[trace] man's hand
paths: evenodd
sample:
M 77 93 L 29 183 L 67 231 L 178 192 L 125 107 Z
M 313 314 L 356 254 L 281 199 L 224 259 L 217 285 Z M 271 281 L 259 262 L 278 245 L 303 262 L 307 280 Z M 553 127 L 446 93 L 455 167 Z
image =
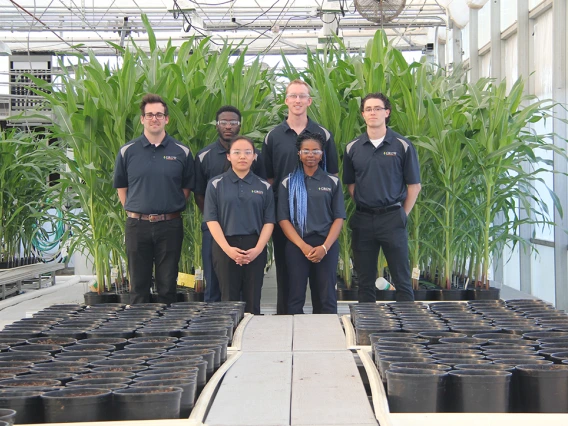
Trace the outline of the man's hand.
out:
M 243 252 L 244 256 L 244 264 L 246 264 L 250 263 L 255 260 L 262 251 L 262 249 L 257 247 L 254 247 Z
M 245 264 L 249 262 L 245 262 L 246 258 L 246 251 L 243 250 L 235 247 L 229 246 L 225 252 L 227 255 L 239 265 L 241 266 Z

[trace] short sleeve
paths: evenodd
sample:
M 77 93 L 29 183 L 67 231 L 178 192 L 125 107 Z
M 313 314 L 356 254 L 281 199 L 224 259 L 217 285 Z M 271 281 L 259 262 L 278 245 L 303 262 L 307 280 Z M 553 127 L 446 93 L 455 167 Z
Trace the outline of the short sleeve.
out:
M 289 198 L 289 193 L 288 188 L 284 186 L 284 181 L 279 185 L 278 192 L 277 212 L 276 217 L 277 221 L 286 220 L 290 221 Z
M 217 188 L 213 184 L 213 180 L 210 180 L 206 188 L 204 205 L 203 218 L 203 222 L 219 221 L 218 216 L 217 193 Z
M 337 150 L 335 144 L 333 135 L 330 133 L 329 139 L 326 142 L 325 150 L 326 158 L 326 171 L 331 174 L 338 174 L 339 170 Z
M 265 191 L 266 196 L 265 200 L 264 211 L 263 224 L 272 223 L 274 224 L 276 222 L 275 217 L 275 213 L 274 196 L 273 191 L 269 189 L 269 190 Z
M 117 155 L 115 163 L 114 177 L 113 184 L 114 188 L 124 188 L 128 187 L 128 177 L 125 165 L 125 161 L 123 157 L 121 151 Z
M 274 179 L 274 171 L 272 155 L 272 148 L 273 150 L 272 142 L 272 138 L 270 132 L 266 136 L 263 144 L 262 151 L 262 157 L 264 164 L 265 175 L 267 179 Z
M 351 156 L 346 150 L 343 157 L 343 171 L 342 176 L 343 184 L 347 185 L 355 183 L 355 174 Z
M 204 195 L 207 185 L 207 180 L 205 174 L 204 166 L 201 159 L 198 154 L 195 158 L 194 164 L 195 176 L 195 180 L 194 193 L 200 195 Z
M 190 149 L 187 154 L 184 167 L 182 184 L 182 188 L 187 189 L 193 190 L 195 183 L 195 177 L 194 160 Z
M 404 180 L 406 185 L 416 184 L 420 183 L 420 171 L 417 153 L 415 147 L 410 143 L 405 155 L 404 168 L 403 172 L 404 174 Z
M 343 189 L 339 181 L 335 187 L 335 191 L 332 198 L 332 211 L 334 220 L 339 218 L 346 219 L 346 214 L 344 200 Z

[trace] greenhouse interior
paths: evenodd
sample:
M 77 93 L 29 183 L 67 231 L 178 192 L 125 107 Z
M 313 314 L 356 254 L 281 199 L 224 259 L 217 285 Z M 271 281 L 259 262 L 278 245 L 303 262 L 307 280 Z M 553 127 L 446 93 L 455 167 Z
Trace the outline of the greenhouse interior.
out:
M 18 0 L 0 0 L 0 424 L 217 425 L 371 425 L 390 426 L 474 424 L 568 424 L 568 62 L 568 0 Z

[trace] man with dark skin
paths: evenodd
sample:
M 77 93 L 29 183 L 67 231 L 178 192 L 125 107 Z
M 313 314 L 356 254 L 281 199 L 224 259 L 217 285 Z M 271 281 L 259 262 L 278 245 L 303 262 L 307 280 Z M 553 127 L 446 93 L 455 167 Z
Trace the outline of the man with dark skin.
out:
M 227 171 L 230 167 L 230 163 L 227 159 L 228 148 L 230 140 L 240 132 L 241 126 L 241 112 L 233 106 L 223 106 L 216 113 L 216 128 L 218 135 L 218 139 L 198 152 L 195 158 L 195 174 L 196 172 L 194 195 L 195 203 L 203 213 L 206 188 L 209 180 Z M 221 293 L 218 280 L 212 265 L 212 248 L 213 238 L 206 223 L 202 223 L 202 252 L 204 276 L 206 285 L 204 298 L 205 302 L 212 302 L 221 301 Z M 264 168 L 259 151 L 255 149 L 255 155 L 251 169 L 253 173 L 262 178 L 265 176 Z

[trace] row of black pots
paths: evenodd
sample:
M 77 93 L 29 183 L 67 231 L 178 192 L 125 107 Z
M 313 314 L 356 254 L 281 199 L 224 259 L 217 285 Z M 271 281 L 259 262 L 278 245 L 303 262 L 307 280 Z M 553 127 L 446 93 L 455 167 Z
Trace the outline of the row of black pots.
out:
M 567 351 L 558 353 L 554 357 L 553 351 L 563 350 L 562 346 L 549 347 L 548 352 L 537 350 L 553 340 L 552 345 L 559 345 L 559 339 L 568 339 L 564 333 L 554 333 L 540 332 L 515 338 L 503 333 L 488 333 L 467 337 L 449 337 L 451 333 L 435 331 L 416 334 L 404 333 L 378 333 L 371 336 L 374 358 L 389 395 L 393 400 L 394 411 L 401 411 L 408 401 L 399 406 L 402 391 L 408 397 L 418 389 L 424 380 L 436 389 L 412 396 L 416 399 L 427 401 L 429 411 L 491 411 L 568 412 L 568 362 Z M 496 378 L 498 390 L 490 388 L 493 379 L 486 378 L 492 373 L 452 373 L 444 375 L 450 369 L 508 370 L 515 384 L 508 383 L 508 379 Z M 525 370 L 535 371 L 539 380 L 533 378 L 534 374 L 526 374 L 522 382 L 515 365 L 522 365 Z M 407 371 L 405 376 L 399 369 L 411 368 L 429 371 L 418 379 L 415 371 Z M 533 398 L 534 392 L 542 392 L 547 396 L 535 399 L 534 404 L 527 403 L 524 399 Z M 482 398 L 489 394 L 494 402 L 501 401 L 499 406 L 492 407 Z M 547 380 L 544 386 L 551 390 L 553 395 L 539 389 L 541 377 Z M 396 374 L 392 380 L 395 386 L 391 389 L 391 378 L 393 369 L 402 374 Z M 403 378 L 411 383 L 402 388 L 400 382 Z M 476 398 L 466 396 L 472 392 L 481 400 L 478 404 Z M 409 411 L 415 411 L 419 409 L 413 404 Z M 554 365 L 553 361 L 560 362 L 565 365 Z M 465 385 L 470 382 L 474 384 L 470 388 Z M 541 338 L 538 342 L 529 338 Z M 469 376 L 466 381 L 460 376 Z M 481 384 L 476 387 L 477 379 Z M 498 377 L 504 374 L 495 373 Z
M 95 313 L 101 317 L 115 317 L 129 312 L 137 316 L 136 310 L 160 311 L 159 317 L 167 321 L 169 316 L 185 315 L 185 308 L 191 307 L 205 316 L 192 318 L 197 323 L 201 319 L 211 323 L 212 327 L 200 331 L 197 335 L 178 338 L 156 335 L 127 340 L 123 338 L 99 338 L 78 340 L 74 338 L 57 336 L 57 332 L 66 335 L 65 331 L 53 330 L 56 334 L 38 338 L 33 338 L 28 341 L 14 337 L 0 337 L 11 352 L 0 353 L 0 379 L 0 396 L 10 392 L 29 392 L 64 391 L 75 388 L 92 387 L 103 388 L 106 392 L 141 386 L 137 382 L 155 377 L 159 373 L 160 386 L 181 386 L 183 390 L 180 408 L 181 417 L 187 417 L 193 405 L 195 397 L 201 392 L 207 381 L 226 358 L 229 338 L 233 331 L 233 319 L 240 320 L 245 311 L 231 306 L 224 306 L 230 310 L 228 317 L 220 317 L 214 309 L 207 311 L 207 304 L 180 303 L 168 308 L 154 304 L 147 306 L 136 305 L 125 310 L 125 305 L 106 304 L 86 309 L 82 306 L 60 306 L 44 310 L 37 317 L 45 320 L 48 315 L 57 318 L 55 324 L 63 324 L 67 321 L 76 321 L 77 317 Z M 64 421 L 51 415 L 47 400 L 48 395 L 36 396 L 44 408 L 39 410 L 43 421 L 43 412 L 47 421 Z M 191 372 L 194 376 L 193 384 L 172 383 L 173 375 L 184 376 Z M 136 414 L 129 414 L 127 409 L 123 410 L 121 405 L 121 413 L 109 415 L 116 419 L 137 419 Z M 125 373 L 129 376 L 127 382 L 97 375 Z M 109 419 L 108 405 L 106 411 L 86 419 L 94 421 L 100 418 Z M 85 421 L 85 416 L 70 420 L 75 414 L 65 411 L 65 421 Z M 158 413 L 154 410 L 146 419 L 161 418 L 163 410 Z M 37 423 L 38 419 L 28 418 L 20 423 Z M 215 328 L 221 328 L 223 333 L 216 337 Z M 35 409 L 24 411 L 28 413 L 38 413 Z M 148 324 L 156 318 L 153 314 L 152 319 L 142 324 Z M 75 397 L 75 401 L 85 401 L 85 399 Z M 193 386 L 193 395 L 187 398 Z M 109 324 L 117 319 L 102 322 Z M 64 406 L 70 407 L 74 404 L 70 402 Z M 67 388 L 60 389 L 64 383 Z M 214 326 L 222 323 L 222 327 Z
M 534 332 L 560 330 L 538 321 L 538 319 L 523 317 L 519 314 L 507 309 L 497 301 L 472 301 L 467 304 L 447 302 L 432 303 L 428 306 L 419 302 L 412 303 L 378 304 L 366 304 L 350 305 L 352 322 L 355 327 L 357 335 L 357 343 L 363 345 L 369 345 L 368 335 L 374 332 L 398 331 L 405 332 L 414 332 L 427 329 L 452 331 L 465 333 L 470 336 L 477 333 L 486 332 L 501 332 L 518 335 Z M 564 315 L 566 322 L 568 327 L 568 316 Z M 547 306 L 544 311 L 553 311 Z M 558 316 L 564 314 L 556 311 Z
M 84 303 L 89 306 L 106 303 L 119 303 L 130 304 L 131 300 L 131 296 L 130 293 L 121 293 L 105 292 L 101 293 L 93 292 L 88 292 L 84 294 Z M 187 291 L 178 291 L 176 300 L 179 302 L 204 302 L 204 292 L 196 292 L 188 289 Z M 150 302 L 153 303 L 158 302 L 158 296 L 154 293 L 150 293 Z
M 468 289 L 424 289 L 414 290 L 414 301 L 456 301 L 479 300 L 498 300 L 500 296 L 500 288 L 491 287 L 488 289 L 482 289 L 478 288 Z M 358 300 L 358 288 L 347 289 L 339 288 L 336 291 L 338 301 L 351 301 Z M 376 301 L 396 301 L 396 291 L 388 290 L 382 290 L 376 289 Z
M 533 413 L 568 413 L 568 365 L 544 365 L 530 364 L 513 366 L 490 364 L 481 366 L 477 369 L 463 369 L 449 370 L 450 367 L 442 369 L 431 367 L 413 368 L 401 367 L 388 370 L 386 374 L 390 412 L 498 412 L 505 413 L 510 411 Z

